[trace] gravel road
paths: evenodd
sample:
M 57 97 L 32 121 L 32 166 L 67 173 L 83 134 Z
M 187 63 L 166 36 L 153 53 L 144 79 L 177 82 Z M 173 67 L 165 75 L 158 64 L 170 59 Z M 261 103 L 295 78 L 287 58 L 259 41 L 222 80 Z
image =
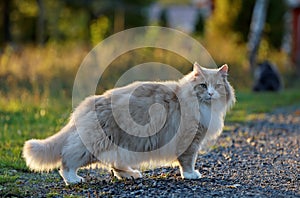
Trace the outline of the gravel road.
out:
M 80 170 L 80 174 L 84 176 L 88 175 L 89 183 L 81 184 L 66 187 L 57 173 L 53 172 L 49 174 L 22 173 L 20 178 L 16 182 L 16 186 L 25 196 L 32 197 L 62 197 L 65 195 L 71 195 L 87 197 L 176 197 L 300 197 L 300 107 L 294 107 L 290 108 L 280 109 L 270 114 L 258 117 L 260 118 L 244 124 L 235 124 L 229 125 L 218 140 L 216 148 L 205 154 L 198 157 L 196 167 L 204 177 L 198 180 L 181 180 L 178 168 L 160 168 L 143 172 L 144 178 L 136 180 L 131 180 L 118 181 L 113 178 L 107 172 L 91 170 Z M 17 196 L 17 193 L 9 193 L 2 196 Z

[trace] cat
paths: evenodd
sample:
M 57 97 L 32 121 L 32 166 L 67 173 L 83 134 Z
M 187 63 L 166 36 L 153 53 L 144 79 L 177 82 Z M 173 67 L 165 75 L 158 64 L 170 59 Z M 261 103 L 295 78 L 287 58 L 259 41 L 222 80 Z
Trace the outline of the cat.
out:
M 88 97 L 75 109 L 68 123 L 57 133 L 43 140 L 32 139 L 25 142 L 23 150 L 23 156 L 28 167 L 35 171 L 49 171 L 56 168 L 60 168 L 59 172 L 67 185 L 84 181 L 84 178 L 77 175 L 77 170 L 81 167 L 96 163 L 113 172 L 117 178 L 141 178 L 142 174 L 136 169 L 142 166 L 154 167 L 175 162 L 179 165 L 181 177 L 185 179 L 197 179 L 202 176 L 195 168 L 195 163 L 200 147 L 205 147 L 206 143 L 219 136 L 224 125 L 225 114 L 235 102 L 235 96 L 234 89 L 227 80 L 228 68 L 226 64 L 218 69 L 207 69 L 194 62 L 193 71 L 177 81 L 155 82 L 135 82 L 126 86 L 110 90 L 101 95 L 96 95 Z

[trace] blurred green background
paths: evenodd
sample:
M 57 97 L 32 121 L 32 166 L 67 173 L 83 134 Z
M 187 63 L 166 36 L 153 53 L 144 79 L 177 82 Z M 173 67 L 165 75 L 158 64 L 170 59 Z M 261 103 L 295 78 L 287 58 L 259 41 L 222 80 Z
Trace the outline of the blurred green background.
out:
M 74 78 L 82 60 L 93 47 L 107 37 L 117 32 L 133 27 L 149 25 L 157 25 L 168 26 L 167 9 L 176 6 L 195 6 L 199 13 L 196 19 L 195 28 L 190 34 L 206 48 L 218 65 L 225 63 L 230 64 L 230 80 L 237 89 L 250 89 L 252 84 L 252 76 L 247 57 L 247 44 L 253 8 L 255 4 L 254 0 L 245 1 L 241 0 L 215 0 L 210 14 L 203 14 L 205 5 L 200 5 L 201 1 L 147 0 L 143 1 L 133 0 L 73 0 L 3 0 L 0 4 L 1 21 L 0 50 L 0 92 L 1 98 L 16 98 L 24 100 L 33 99 L 37 102 L 50 97 L 71 97 Z M 284 78 L 285 87 L 290 87 L 295 85 L 294 67 L 290 59 L 289 51 L 283 50 L 285 29 L 285 15 L 290 11 L 284 0 L 269 1 L 269 4 L 266 22 L 258 52 L 258 62 L 267 59 L 276 64 Z M 158 59 L 165 63 L 173 66 L 183 73 L 190 71 L 192 65 L 176 55 L 156 49 L 143 49 L 128 53 L 128 57 L 123 56 L 121 61 L 117 59 L 103 76 L 99 93 L 114 86 L 115 80 L 125 71 L 136 64 Z M 153 5 L 160 6 L 161 14 L 156 22 L 150 19 L 149 14 Z M 130 58 L 134 52 L 135 59 Z M 162 53 L 168 54 L 162 57 Z

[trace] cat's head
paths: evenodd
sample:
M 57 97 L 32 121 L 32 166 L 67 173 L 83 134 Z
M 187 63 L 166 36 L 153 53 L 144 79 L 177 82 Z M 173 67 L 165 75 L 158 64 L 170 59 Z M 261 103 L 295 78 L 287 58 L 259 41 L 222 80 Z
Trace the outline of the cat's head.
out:
M 191 75 L 189 80 L 193 87 L 194 91 L 198 98 L 199 102 L 209 104 L 214 101 L 219 100 L 223 100 L 230 106 L 235 102 L 235 98 L 233 89 L 227 80 L 228 72 L 228 67 L 226 64 L 222 66 L 218 69 L 209 69 L 202 67 L 195 61 Z

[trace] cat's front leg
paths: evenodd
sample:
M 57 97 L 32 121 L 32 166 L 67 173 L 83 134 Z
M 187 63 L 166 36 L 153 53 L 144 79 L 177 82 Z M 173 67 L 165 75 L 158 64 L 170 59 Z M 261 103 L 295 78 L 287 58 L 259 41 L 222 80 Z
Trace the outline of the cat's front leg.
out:
M 200 179 L 202 176 L 199 172 L 198 170 L 194 170 L 191 172 L 182 172 L 181 177 L 184 179 Z
M 195 142 L 193 142 L 183 154 L 178 157 L 178 161 L 180 166 L 180 170 L 181 176 L 183 179 L 197 179 L 201 178 L 201 175 L 198 170 L 195 170 L 195 164 L 197 156 L 199 146 L 197 145 L 200 145 Z
M 201 178 L 201 175 L 197 169 L 196 171 L 194 167 L 195 165 L 195 160 L 191 158 L 193 157 L 191 156 L 180 156 L 178 159 L 178 161 L 180 165 L 180 169 L 181 177 L 184 179 L 197 179 Z

